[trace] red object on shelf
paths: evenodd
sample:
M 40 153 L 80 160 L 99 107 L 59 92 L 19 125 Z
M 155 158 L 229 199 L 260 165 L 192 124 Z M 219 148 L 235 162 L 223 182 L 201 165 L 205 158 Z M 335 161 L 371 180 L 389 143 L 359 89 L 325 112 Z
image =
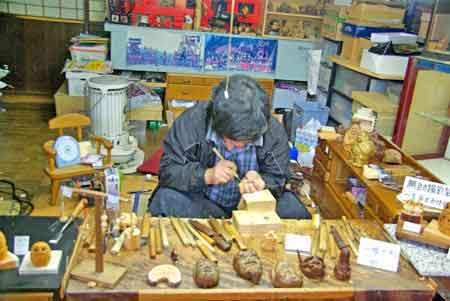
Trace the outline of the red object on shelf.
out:
M 147 25 L 153 27 L 155 27 L 182 29 L 187 19 L 193 20 L 194 16 L 194 8 L 187 8 L 188 2 L 187 0 L 175 0 L 172 7 L 160 5 L 161 0 L 136 0 L 134 8 L 131 15 L 131 21 L 133 25 Z
M 239 24 L 247 24 L 256 29 L 256 28 L 260 27 L 263 11 L 263 0 L 236 0 L 234 10 L 235 17 L 235 21 Z M 216 8 L 219 3 L 226 3 L 226 13 L 231 15 L 231 10 L 232 0 L 204 0 L 202 10 L 201 27 L 207 28 L 211 27 L 210 21 L 216 17 L 217 12 L 217 8 Z M 228 32 L 229 28 L 229 20 L 224 27 Z

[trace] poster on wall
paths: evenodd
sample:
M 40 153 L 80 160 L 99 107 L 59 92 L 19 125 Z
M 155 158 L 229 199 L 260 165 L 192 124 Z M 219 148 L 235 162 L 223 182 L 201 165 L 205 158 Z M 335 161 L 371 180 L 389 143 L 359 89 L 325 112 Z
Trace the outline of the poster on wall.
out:
M 278 45 L 277 40 L 233 37 L 231 41 L 231 52 L 228 69 L 231 71 L 257 72 L 268 73 L 274 73 L 276 64 L 277 48 Z M 205 40 L 204 71 L 227 71 L 227 58 L 229 38 L 225 36 L 213 35 L 206 35 Z
M 163 67 L 171 67 L 195 69 L 202 69 L 201 48 L 202 50 L 201 36 L 197 34 L 190 34 L 161 31 L 149 31 L 144 34 L 135 34 L 128 32 L 127 54 L 127 65 L 149 65 Z

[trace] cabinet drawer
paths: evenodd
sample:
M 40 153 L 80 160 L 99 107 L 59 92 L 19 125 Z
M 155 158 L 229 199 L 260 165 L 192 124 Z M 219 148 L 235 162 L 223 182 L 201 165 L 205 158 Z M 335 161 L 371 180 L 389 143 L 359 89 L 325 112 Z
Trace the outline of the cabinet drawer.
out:
M 221 82 L 224 78 L 225 77 L 219 76 L 210 76 L 189 74 L 168 74 L 167 79 L 167 83 L 170 84 L 194 85 L 212 85 L 214 86 Z
M 172 84 L 168 84 L 165 97 L 166 101 L 169 101 L 173 99 L 188 100 L 192 100 L 207 101 L 210 99 L 212 91 L 212 86 L 187 85 Z

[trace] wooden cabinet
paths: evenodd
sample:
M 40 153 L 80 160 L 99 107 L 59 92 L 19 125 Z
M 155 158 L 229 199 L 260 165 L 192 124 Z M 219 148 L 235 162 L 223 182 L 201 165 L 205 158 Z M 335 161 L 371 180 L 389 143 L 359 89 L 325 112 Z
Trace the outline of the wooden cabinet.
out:
M 172 73 L 167 74 L 167 85 L 164 102 L 165 108 L 173 112 L 176 117 L 184 111 L 184 109 L 179 107 L 175 108 L 171 106 L 171 101 L 175 99 L 177 100 L 198 101 L 209 101 L 214 88 L 226 77 L 222 76 L 190 74 Z M 273 91 L 274 80 L 258 78 L 257 81 L 267 93 L 271 99 Z
M 351 163 L 350 156 L 344 149 L 342 143 L 335 141 L 329 141 L 321 140 L 316 149 L 316 155 L 314 161 L 314 172 L 318 179 L 322 184 L 327 195 L 325 197 L 321 196 L 318 202 L 321 212 L 326 213 L 326 218 L 332 218 L 339 217 L 339 214 L 345 215 L 349 218 L 363 218 L 375 220 L 380 224 L 396 222 L 397 217 L 402 207 L 400 202 L 396 198 L 397 192 L 386 188 L 382 184 L 375 180 L 368 180 L 362 174 L 362 168 L 354 167 Z M 353 198 L 348 196 L 347 180 L 349 176 L 353 176 L 357 178 L 362 185 L 367 189 L 367 195 L 365 204 L 358 204 Z M 415 170 L 420 175 L 436 182 L 442 182 L 408 155 L 402 152 L 402 156 L 403 164 L 407 165 Z M 393 144 L 389 140 L 382 138 L 387 148 L 393 148 L 401 151 L 398 147 Z M 371 162 L 375 164 L 380 164 L 380 162 Z

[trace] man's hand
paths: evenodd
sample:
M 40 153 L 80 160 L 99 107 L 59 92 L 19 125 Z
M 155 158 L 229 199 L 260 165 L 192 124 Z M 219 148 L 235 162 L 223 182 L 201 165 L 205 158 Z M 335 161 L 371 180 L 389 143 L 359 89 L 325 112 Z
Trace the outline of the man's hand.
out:
M 206 170 L 204 176 L 205 183 L 208 185 L 212 185 L 225 184 L 229 182 L 234 179 L 234 175 L 237 171 L 237 168 L 234 162 L 226 160 L 220 160 L 214 167 Z
M 243 180 L 241 181 L 239 185 L 240 190 L 240 194 L 251 193 L 263 190 L 265 187 L 265 183 L 261 176 L 255 171 L 248 171 L 245 176 Z

